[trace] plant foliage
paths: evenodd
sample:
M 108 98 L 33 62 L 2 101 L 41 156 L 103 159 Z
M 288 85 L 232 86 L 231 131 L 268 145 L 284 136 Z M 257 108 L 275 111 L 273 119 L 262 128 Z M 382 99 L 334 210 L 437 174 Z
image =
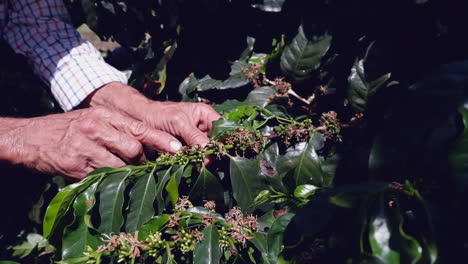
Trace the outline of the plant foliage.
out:
M 105 60 L 121 69 L 131 71 L 130 83 L 152 99 L 210 103 L 223 117 L 214 122 L 207 146 L 185 147 L 176 154 L 161 153 L 144 164 L 95 170 L 81 181 L 64 187 L 49 204 L 43 223 L 43 235 L 55 249 L 52 259 L 61 263 L 426 263 L 455 263 L 463 255 L 468 231 L 464 225 L 467 218 L 460 210 L 466 202 L 466 129 L 468 123 L 466 105 L 467 70 L 466 63 L 466 44 L 458 36 L 468 25 L 447 12 L 449 6 L 456 9 L 457 4 L 437 0 L 377 2 L 264 0 L 260 1 L 217 0 L 213 1 L 150 1 L 83 0 L 67 2 L 76 23 L 86 22 L 102 39 L 114 39 L 122 46 L 108 55 Z M 13 248 L 18 256 L 28 256 L 39 244 L 31 243 Z

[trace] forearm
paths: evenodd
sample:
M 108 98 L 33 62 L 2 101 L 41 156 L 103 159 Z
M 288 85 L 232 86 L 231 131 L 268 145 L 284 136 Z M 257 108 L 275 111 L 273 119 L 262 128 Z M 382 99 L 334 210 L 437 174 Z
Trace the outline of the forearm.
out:
M 22 134 L 23 129 L 29 121 L 29 119 L 7 118 L 0 118 L 0 163 L 7 163 L 17 165 L 24 163 L 25 155 L 27 152 L 24 145 L 21 141 Z

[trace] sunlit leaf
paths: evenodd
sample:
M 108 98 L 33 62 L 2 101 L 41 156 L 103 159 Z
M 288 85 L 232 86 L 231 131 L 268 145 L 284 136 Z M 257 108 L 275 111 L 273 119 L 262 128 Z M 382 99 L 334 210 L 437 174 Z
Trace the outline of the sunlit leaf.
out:
M 156 184 L 153 172 L 146 175 L 142 176 L 136 183 L 131 190 L 129 196 L 129 206 L 127 211 L 127 215 L 125 227 L 126 232 L 133 233 L 143 224 L 146 222 L 154 215 L 155 211 L 153 207 L 153 204 L 156 198 Z
M 124 192 L 127 185 L 126 179 L 132 172 L 129 168 L 128 170 L 115 173 L 106 176 L 100 186 L 99 209 L 100 216 L 101 220 L 99 228 L 99 231 L 103 233 L 119 233 L 122 226 L 124 222 L 124 218 L 122 213 L 124 200 Z
M 369 241 L 372 252 L 373 255 L 381 260 L 385 263 L 391 264 L 396 263 L 416 263 L 422 258 L 422 249 L 420 243 L 414 238 L 408 235 L 403 229 L 403 219 L 398 210 L 397 206 L 390 207 L 385 202 L 383 194 L 379 196 L 378 201 L 375 203 L 376 207 L 372 213 L 369 222 Z
M 102 243 L 98 233 L 94 229 L 90 227 L 90 217 L 88 214 L 93 208 L 96 202 L 95 193 L 99 183 L 97 182 L 90 186 L 75 199 L 73 206 L 75 219 L 72 225 L 65 228 L 62 240 L 62 259 L 70 259 L 77 258 L 83 255 L 88 245 L 95 249 Z

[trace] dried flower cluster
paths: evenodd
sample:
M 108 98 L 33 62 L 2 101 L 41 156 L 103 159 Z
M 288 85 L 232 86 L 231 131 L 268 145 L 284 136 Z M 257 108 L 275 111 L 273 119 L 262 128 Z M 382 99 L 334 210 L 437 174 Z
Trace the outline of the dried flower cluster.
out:
M 252 215 L 244 216 L 238 207 L 232 208 L 225 216 L 226 221 L 221 221 L 208 214 L 193 214 L 186 210 L 194 206 L 186 197 L 181 197 L 174 209 L 174 213 L 168 216 L 166 224 L 160 230 L 156 230 L 141 240 L 138 237 L 138 230 L 134 235 L 123 232 L 118 235 L 108 234 L 104 234 L 102 239 L 104 243 L 95 250 L 88 246 L 85 256 L 88 258 L 87 264 L 99 264 L 102 256 L 114 256 L 118 263 L 125 263 L 129 262 L 133 263 L 137 259 L 145 259 L 152 258 L 155 260 L 165 254 L 178 255 L 185 255 L 194 251 L 197 244 L 204 240 L 203 229 L 211 225 L 215 225 L 220 235 L 219 243 L 219 247 L 233 255 L 237 255 L 239 248 L 245 248 L 248 240 L 253 239 L 252 235 L 258 228 L 257 218 Z M 216 206 L 215 201 L 206 201 L 204 207 L 214 213 Z M 192 219 L 201 218 L 203 222 L 193 221 L 194 224 L 188 224 Z

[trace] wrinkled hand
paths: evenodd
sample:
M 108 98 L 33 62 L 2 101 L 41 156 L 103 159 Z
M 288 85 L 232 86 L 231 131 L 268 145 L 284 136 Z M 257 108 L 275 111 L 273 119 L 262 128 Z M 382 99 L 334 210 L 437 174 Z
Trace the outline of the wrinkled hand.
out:
M 93 170 L 102 167 L 118 167 L 123 166 L 127 163 L 138 163 L 145 160 L 142 144 L 169 152 L 174 152 L 179 148 L 177 139 L 167 133 L 155 129 L 141 122 L 110 109 L 103 107 L 94 107 L 61 114 L 52 115 L 30 119 L 16 130 L 16 141 L 21 150 L 21 162 L 15 162 L 46 173 L 58 173 L 76 179 L 80 179 Z
M 212 128 L 212 122 L 222 117 L 210 106 L 202 103 L 166 102 L 154 102 L 150 106 L 144 119 L 144 122 L 149 124 L 153 127 L 168 133 L 182 139 L 184 143 L 191 146 L 196 145 L 206 145 L 209 141 L 207 134 Z
M 186 144 L 192 146 L 197 144 L 202 145 L 206 144 L 209 140 L 207 135 L 212 126 L 212 122 L 222 117 L 210 106 L 202 103 L 168 102 L 161 102 L 149 100 L 135 89 L 121 83 L 113 82 L 102 87 L 88 97 L 82 106 L 108 106 L 142 122 L 154 128 L 168 133 L 176 137 Z M 170 141 L 167 141 L 165 146 L 160 145 L 159 150 L 164 150 L 169 148 Z

